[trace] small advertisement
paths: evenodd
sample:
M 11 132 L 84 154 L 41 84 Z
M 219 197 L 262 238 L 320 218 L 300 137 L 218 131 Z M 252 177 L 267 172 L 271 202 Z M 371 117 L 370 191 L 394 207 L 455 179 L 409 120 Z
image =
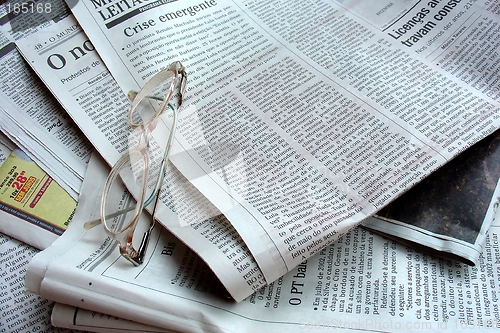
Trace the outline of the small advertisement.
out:
M 72 219 L 77 202 L 65 191 L 43 170 L 19 149 L 15 149 L 0 167 L 0 210 L 26 221 L 51 232 L 57 235 L 61 235 L 66 229 Z

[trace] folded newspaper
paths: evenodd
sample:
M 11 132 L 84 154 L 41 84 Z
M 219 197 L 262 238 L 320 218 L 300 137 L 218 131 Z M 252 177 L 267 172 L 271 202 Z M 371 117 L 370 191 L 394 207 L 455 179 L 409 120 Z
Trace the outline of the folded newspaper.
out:
M 0 87 L 0 130 L 46 172 L 76 200 L 88 160 L 92 151 L 92 147 L 88 141 L 47 88 L 40 80 L 16 49 L 15 41 L 36 33 L 45 27 L 70 14 L 68 7 L 62 5 L 61 1 L 41 0 L 36 2 L 18 1 L 0 1 Z
M 18 43 L 23 54 L 107 162 L 112 166 L 127 148 L 126 92 L 139 89 L 154 73 L 178 59 L 188 68 L 189 80 L 174 150 L 160 207 L 159 222 L 200 256 L 216 274 L 233 298 L 240 301 L 297 267 L 457 155 L 498 128 L 498 94 L 493 77 L 481 74 L 480 62 L 495 69 L 499 55 L 489 49 L 497 36 L 494 27 L 499 19 L 485 3 L 456 3 L 443 15 L 445 4 L 432 3 L 415 6 L 411 3 L 387 4 L 377 15 L 369 3 L 346 2 L 341 5 L 330 2 L 218 1 L 153 3 L 129 8 L 83 0 L 69 5 L 87 35 L 69 18 Z M 401 35 L 408 21 L 425 18 L 432 29 L 420 38 Z M 152 133 L 156 142 L 165 142 L 170 128 L 166 125 Z M 474 44 L 470 41 L 479 36 L 491 44 Z M 468 61 L 471 54 L 488 54 L 484 58 Z M 466 79 L 465 73 L 479 73 Z
M 500 211 L 496 209 L 496 216 L 486 239 L 485 250 L 476 267 L 434 257 L 406 247 L 392 240 L 384 238 L 363 228 L 356 228 L 291 271 L 238 303 L 233 301 L 223 285 L 202 259 L 164 228 L 156 228 L 144 265 L 139 269 L 124 261 L 104 233 L 96 228 L 86 231 L 82 227 L 85 222 L 98 214 L 100 190 L 109 169 L 101 159 L 92 157 L 81 192 L 81 199 L 70 227 L 51 247 L 37 255 L 29 264 L 26 284 L 29 289 L 58 302 L 52 314 L 52 323 L 68 328 L 100 332 L 142 331 L 147 332 L 271 332 L 296 331 L 397 332 L 415 330 L 435 332 L 500 328 L 499 312 L 497 307 L 500 264 L 500 253 L 498 249 Z M 496 205 L 491 205 L 489 209 L 498 208 L 498 191 Z
M 487 212 L 500 178 L 500 130 L 477 143 L 428 177 L 384 208 L 374 216 L 364 221 L 363 225 L 406 244 L 445 257 L 473 265 L 477 264 L 484 247 L 486 235 L 491 219 Z

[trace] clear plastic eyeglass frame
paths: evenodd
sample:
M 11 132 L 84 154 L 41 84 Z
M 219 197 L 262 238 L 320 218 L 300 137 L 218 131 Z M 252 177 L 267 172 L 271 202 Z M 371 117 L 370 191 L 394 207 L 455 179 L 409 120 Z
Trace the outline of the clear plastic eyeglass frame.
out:
M 155 215 L 160 192 L 164 179 L 171 149 L 175 135 L 178 114 L 187 80 L 187 76 L 184 66 L 177 61 L 153 76 L 142 88 L 138 93 L 132 92 L 128 95 L 133 98 L 128 114 L 128 124 L 134 130 L 139 130 L 140 135 L 138 146 L 131 148 L 116 162 L 106 180 L 101 198 L 100 215 L 100 220 L 90 221 L 84 225 L 85 229 L 89 229 L 101 223 L 107 235 L 118 241 L 120 254 L 136 266 L 143 263 L 150 237 L 155 225 L 156 219 Z M 111 187 L 119 180 L 120 172 L 125 165 L 133 164 L 132 159 L 133 155 L 138 156 L 141 163 L 140 173 L 140 188 L 137 192 L 135 199 L 137 203 L 110 214 L 107 204 L 111 197 Z M 150 172 L 150 151 L 149 138 L 159 119 L 167 109 L 173 111 L 172 123 L 163 156 L 159 167 L 157 179 L 151 194 L 146 194 Z M 146 208 L 152 203 L 150 226 L 144 234 L 137 250 L 133 246 L 132 242 L 137 223 L 142 212 Z M 154 108 L 154 112 L 148 115 L 145 119 L 136 117 L 138 106 L 148 100 L 159 101 L 159 106 Z M 170 86 L 163 97 L 158 97 L 151 93 L 167 80 L 171 80 Z M 113 219 L 120 218 L 126 218 L 119 228 L 110 228 L 115 223 Z M 179 100 L 175 103 L 170 103 L 174 94 Z

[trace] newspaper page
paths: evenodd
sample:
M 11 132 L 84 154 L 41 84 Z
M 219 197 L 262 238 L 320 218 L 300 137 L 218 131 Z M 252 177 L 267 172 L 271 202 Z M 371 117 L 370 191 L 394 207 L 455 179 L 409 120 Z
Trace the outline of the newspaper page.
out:
M 56 333 L 68 333 L 77 332 L 67 329 L 54 327 L 51 323 L 51 311 L 55 303 L 37 295 L 26 293 L 24 289 L 24 279 L 28 263 L 35 254 L 40 251 L 0 232 L 0 312 L 1 310 L 0 332 L 16 333 L 33 332 Z
M 18 46 L 46 83 L 59 97 L 61 102 L 97 149 L 110 165 L 114 165 L 122 153 L 128 150 L 127 134 L 131 132 L 126 120 L 129 102 L 93 48 L 91 44 L 72 17 L 68 17 L 54 25 L 54 29 L 48 29 L 34 36 L 18 42 Z M 234 298 L 240 300 L 247 296 L 265 284 L 262 273 L 248 249 L 224 216 L 192 185 L 176 169 L 169 167 L 170 171 L 165 182 L 165 187 L 173 199 L 168 198 L 169 206 L 163 207 L 165 212 L 159 216 L 159 221 L 165 225 L 169 225 L 170 230 L 203 258 L 216 273 Z M 68 52 L 78 56 L 73 63 L 68 60 L 65 68 L 57 71 L 47 65 L 47 58 L 57 54 L 64 54 Z M 32 45 L 47 45 L 32 53 Z M 166 142 L 166 139 L 159 139 L 159 142 Z
M 153 326 L 184 332 L 233 332 L 332 331 L 360 332 L 375 331 L 392 332 L 423 330 L 430 332 L 500 329 L 500 314 L 497 304 L 500 279 L 500 252 L 498 248 L 499 226 L 499 190 L 489 209 L 497 209 L 479 265 L 473 267 L 419 252 L 361 228 L 354 229 L 276 281 L 259 290 L 238 304 L 232 300 L 214 275 L 194 253 L 165 229 L 157 229 L 152 247 L 144 266 L 139 271 L 117 259 L 119 255 L 101 232 L 82 232 L 81 223 L 91 218 L 97 208 L 95 187 L 86 187 L 84 182 L 82 198 L 69 229 L 49 249 L 38 254 L 28 266 L 26 285 L 29 289 L 57 302 L 89 310 L 82 312 L 73 308 L 74 318 L 67 317 L 66 324 L 87 329 L 106 327 L 114 316 Z M 87 179 L 102 180 L 105 176 L 102 170 L 98 171 L 91 160 Z
M 42 249 L 47 247 L 65 231 L 73 216 L 77 203 L 63 188 L 35 163 L 21 150 L 14 149 L 0 167 L 0 232 L 6 234 L 37 248 Z
M 238 231 L 259 264 L 268 283 L 319 251 L 460 152 L 498 128 L 498 101 L 473 88 L 436 65 L 409 52 L 406 46 L 374 27 L 346 8 L 327 1 L 304 1 L 297 3 L 278 1 L 214 1 L 203 2 L 157 2 L 124 7 L 92 1 L 80 1 L 71 9 L 124 92 L 137 89 L 154 73 L 174 60 L 181 60 L 191 74 L 185 101 L 194 106 L 179 126 L 178 148 L 189 153 L 172 157 L 172 161 L 187 178 L 225 214 Z M 477 4 L 457 4 L 459 10 L 496 21 L 496 16 Z M 221 168 L 230 153 L 224 150 L 226 146 L 237 147 L 241 163 Z M 440 24 L 454 20 L 449 15 Z M 179 164 L 190 159 L 188 168 Z M 464 22 L 466 14 L 456 21 Z
M 435 66 L 458 79 L 475 93 L 485 94 L 499 102 L 500 98 L 500 89 L 498 83 L 498 73 L 500 69 L 500 57 L 497 51 L 500 45 L 498 1 L 453 1 L 449 2 L 433 1 L 423 5 L 418 2 L 379 2 L 375 10 L 369 1 L 336 1 L 341 5 L 347 8 L 363 20 L 376 27 L 414 56 Z M 480 176 L 482 167 L 476 162 L 477 168 L 473 169 L 474 157 L 470 157 L 465 170 L 471 170 L 469 175 L 453 175 L 444 171 L 440 171 L 415 189 L 404 195 L 374 218 L 370 218 L 364 223 L 368 227 L 390 235 L 402 241 L 408 241 L 418 246 L 427 246 L 438 251 L 443 255 L 459 256 L 460 260 L 476 265 L 484 243 L 488 219 L 483 221 L 487 207 L 497 181 L 493 175 L 495 168 L 485 161 L 488 166 L 483 179 L 478 182 L 475 178 Z M 474 203 L 460 199 L 466 197 L 469 189 L 479 198 Z M 450 136 L 460 138 L 467 135 L 457 128 Z M 467 208 L 467 203 L 472 204 L 466 216 L 460 215 L 459 211 Z M 421 131 L 426 131 L 427 125 L 423 121 L 421 126 L 415 127 Z M 479 119 L 469 120 L 472 122 L 487 123 Z M 452 110 L 450 106 L 441 112 L 448 113 Z M 452 202 L 456 202 L 456 208 L 450 206 Z M 462 190 L 456 190 L 454 186 L 460 186 Z M 483 185 L 478 189 L 474 183 Z M 464 161 L 455 161 L 456 165 Z M 494 152 L 494 147 L 489 148 Z
M 19 5 L 18 1 L 2 1 L 0 8 L 0 54 L 1 82 L 2 88 L 0 92 L 1 105 L 0 110 L 0 129 L 46 171 L 76 199 L 91 150 L 91 146 L 86 139 L 46 88 L 25 62 L 18 52 L 15 46 L 15 40 L 37 33 L 67 15 L 69 10 L 63 1 L 38 1 L 33 10 L 19 11 L 15 4 Z

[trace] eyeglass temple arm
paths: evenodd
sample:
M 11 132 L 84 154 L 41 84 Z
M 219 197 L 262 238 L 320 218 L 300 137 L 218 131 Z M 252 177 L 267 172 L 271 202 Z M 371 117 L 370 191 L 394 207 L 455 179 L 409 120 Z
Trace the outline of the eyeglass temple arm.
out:
M 148 246 L 150 237 L 154 228 L 156 220 L 153 216 L 151 222 L 151 224 L 149 228 L 144 234 L 137 252 L 138 253 L 136 258 L 129 258 L 130 262 L 131 261 L 137 266 L 143 263 L 145 255 L 147 251 Z
M 135 206 L 130 206 L 126 208 L 105 216 L 105 218 L 110 219 L 128 212 L 135 209 Z M 83 226 L 85 230 L 88 230 L 93 228 L 100 224 L 101 224 L 101 218 L 100 218 L 89 221 L 87 221 Z
M 153 230 L 155 226 L 156 220 L 155 213 L 156 215 L 156 210 L 159 199 L 159 192 L 161 188 L 166 171 L 166 162 L 168 159 L 168 152 L 163 156 L 167 156 L 162 160 L 161 173 L 157 182 L 155 189 L 153 193 L 144 203 L 143 208 L 147 207 L 152 201 L 154 198 L 154 205 L 151 214 L 151 223 L 149 228 L 144 234 L 139 247 L 137 251 L 137 257 L 134 258 L 130 257 L 128 258 L 133 264 L 137 266 L 143 263 L 149 242 L 150 237 Z M 169 146 L 167 146 L 167 151 L 170 150 Z M 171 141 L 169 136 L 169 143 Z
M 110 219 L 126 213 L 135 209 L 135 206 L 130 206 L 126 208 L 105 216 L 106 219 Z M 99 219 L 96 219 L 85 222 L 83 226 L 85 230 L 89 230 L 101 224 L 101 218 L 97 218 Z M 143 207 L 145 207 L 151 203 L 151 199 L 150 197 L 149 202 L 147 200 L 144 204 Z
M 138 249 L 138 254 L 137 258 L 130 258 L 133 263 L 137 265 L 142 264 L 146 253 L 152 231 L 154 228 L 156 221 L 155 213 L 159 199 L 159 193 L 161 189 L 166 172 L 167 162 L 169 159 L 170 151 L 173 144 L 173 140 L 175 136 L 175 132 L 177 119 L 177 110 L 172 105 L 168 104 L 168 106 L 173 110 L 173 121 L 172 126 L 167 143 L 165 152 L 162 161 L 160 169 L 161 171 L 152 195 L 144 203 L 143 208 L 149 205 L 153 199 L 155 200 L 151 216 L 151 224 L 149 229 L 144 234 L 140 245 Z M 182 76 L 181 81 L 179 101 L 179 107 L 182 103 L 182 95 L 184 91 L 186 83 L 186 74 L 182 70 L 181 74 Z M 152 96 L 146 96 L 154 99 L 161 100 L 161 98 Z
M 144 234 L 139 247 L 137 251 L 137 257 L 127 257 L 127 259 L 137 266 L 143 263 L 149 242 L 150 237 L 155 225 L 156 220 L 153 216 L 152 219 L 151 224 L 149 228 Z M 101 224 L 101 219 L 97 219 L 86 222 L 83 229 L 88 230 L 96 226 Z M 134 206 L 130 206 L 125 209 L 116 212 L 112 214 L 107 215 L 106 218 L 112 218 L 128 212 L 136 208 Z
M 183 93 L 184 93 L 187 82 L 187 74 L 185 71 L 184 67 L 178 71 L 181 76 L 181 80 L 179 90 L 179 106 L 182 104 L 183 100 Z
M 170 104 L 168 105 L 172 108 L 174 117 L 173 124 L 167 143 L 166 150 L 163 157 L 160 169 L 161 171 L 154 190 L 151 196 L 144 202 L 143 207 L 147 207 L 152 201 L 154 198 L 154 204 L 151 215 L 151 223 L 149 228 L 144 234 L 140 245 L 137 251 L 138 255 L 134 258 L 128 258 L 133 264 L 137 266 L 143 263 L 149 242 L 150 237 L 155 225 L 156 221 L 156 217 L 155 217 L 157 205 L 160 197 L 159 193 L 161 189 L 166 172 L 166 165 L 169 158 L 170 150 L 173 143 L 173 139 L 175 135 L 176 122 L 177 118 L 177 112 Z
M 134 264 L 139 265 L 143 263 L 151 234 L 156 222 L 156 218 L 155 216 L 157 204 L 159 200 L 159 193 L 161 189 L 166 172 L 167 162 L 169 159 L 170 152 L 175 134 L 177 118 L 177 110 L 170 104 L 167 105 L 173 110 L 173 122 L 162 161 L 160 169 L 161 171 L 154 190 L 152 196 L 145 201 L 143 207 L 149 206 L 153 198 L 155 200 L 151 216 L 151 224 L 149 229 L 144 234 L 140 245 L 138 249 L 138 254 L 137 258 L 130 258 Z M 180 75 L 182 75 L 180 88 L 179 103 L 179 107 L 182 103 L 182 97 L 186 84 L 186 74 L 183 70 Z M 148 96 L 146 97 L 162 101 L 161 100 L 163 99 L 153 96 Z M 134 92 L 130 91 L 129 95 Z
M 152 219 L 151 224 L 149 228 L 144 234 L 137 252 L 138 253 L 137 257 L 127 257 L 135 266 L 139 265 L 143 263 L 149 242 L 150 237 L 155 225 L 156 220 L 153 216 Z M 120 215 L 128 212 L 136 208 L 134 206 L 130 206 L 125 209 L 116 212 L 112 214 L 107 215 L 106 218 L 113 218 Z M 101 219 L 97 219 L 86 222 L 83 229 L 88 230 L 96 226 L 101 224 Z
M 137 96 L 138 92 L 134 90 L 130 90 L 128 93 L 128 97 L 132 100 Z M 147 95 L 146 98 L 154 99 L 159 101 L 163 101 L 163 98 L 155 96 Z
M 166 173 L 167 162 L 169 159 L 170 151 L 173 144 L 173 140 L 175 136 L 175 132 L 177 124 L 178 111 L 173 105 L 169 103 L 168 106 L 172 110 L 173 114 L 173 119 L 171 128 L 163 158 L 161 164 L 160 169 L 161 171 L 154 190 L 149 198 L 145 200 L 143 207 L 147 206 L 156 198 L 153 209 L 152 214 L 154 220 L 154 217 L 158 200 L 158 195 L 161 188 L 163 184 L 164 177 Z M 183 93 L 184 93 L 187 81 L 187 75 L 183 66 L 179 71 L 181 78 L 179 90 L 179 102 L 178 107 L 182 106 L 183 98 Z M 133 99 L 137 95 L 136 91 L 131 90 L 128 94 Z M 145 97 L 162 101 L 163 99 L 159 97 L 149 95 Z

